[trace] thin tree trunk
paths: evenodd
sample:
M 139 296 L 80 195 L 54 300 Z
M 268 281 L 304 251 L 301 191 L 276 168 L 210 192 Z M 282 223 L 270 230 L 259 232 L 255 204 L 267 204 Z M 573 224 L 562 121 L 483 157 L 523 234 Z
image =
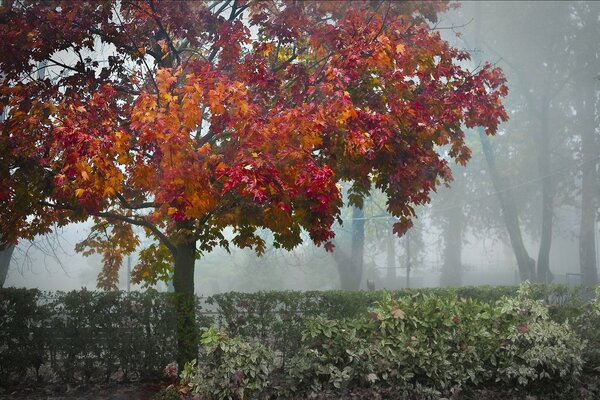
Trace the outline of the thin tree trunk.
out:
M 386 287 L 391 287 L 396 281 L 396 260 L 395 241 L 397 236 L 393 234 L 392 229 L 390 229 L 387 239 L 386 246 L 386 263 L 387 267 L 386 278 L 388 286 Z
M 353 207 L 352 234 L 352 239 L 351 258 L 354 268 L 354 275 L 353 273 L 355 291 L 359 289 L 361 284 L 364 264 L 364 245 L 365 239 L 364 224 L 365 226 L 364 212 L 363 208 Z
M 0 288 L 4 287 L 10 263 L 15 247 L 14 245 L 7 245 L 4 249 L 0 250 Z
M 596 194 L 599 186 L 597 172 L 598 158 L 598 143 L 596 138 L 595 97 L 595 87 L 591 81 L 586 91 L 586 95 L 583 116 L 586 120 L 582 127 L 583 131 L 581 135 L 582 139 L 582 166 L 581 219 L 579 239 L 580 270 L 582 274 L 583 284 L 591 286 L 595 286 L 598 282 L 597 259 L 596 251 L 595 247 L 596 241 L 595 223 L 597 219 L 597 213 Z
M 535 276 L 535 262 L 529 255 L 524 245 L 520 228 L 517 209 L 512 191 L 506 183 L 501 177 L 497 168 L 494 152 L 488 138 L 482 128 L 478 129 L 480 139 L 492 181 L 494 187 L 503 213 L 503 218 L 509 234 L 509 238 L 518 264 L 519 274 L 521 280 L 532 280 Z M 482 34 L 481 23 L 482 17 L 481 6 L 482 2 L 475 2 L 475 29 L 476 37 L 479 38 Z M 473 60 L 480 63 L 479 56 Z
M 537 264 L 537 282 L 548 283 L 552 281 L 552 276 L 549 265 L 549 258 L 552 240 L 553 210 L 553 202 L 554 194 L 553 185 L 550 172 L 550 156 L 549 147 L 550 135 L 548 122 L 549 101 L 545 95 L 542 99 L 541 127 L 538 133 L 538 147 L 537 151 L 538 169 L 541 180 L 542 188 L 542 209 L 541 236 Z
M 184 364 L 197 358 L 197 341 L 198 337 L 197 333 L 195 315 L 194 270 L 195 263 L 196 245 L 194 240 L 184 241 L 177 242 L 174 267 L 173 282 L 175 292 L 175 296 L 177 316 L 177 361 L 180 369 L 183 368 Z
M 444 258 L 441 277 L 441 286 L 457 287 L 461 285 L 462 281 L 462 241 L 464 221 L 464 216 L 461 203 L 459 209 L 453 208 L 448 210 L 445 218 L 443 230 L 444 244 Z
M 480 139 L 492 181 L 499 200 L 503 215 L 503 218 L 508 231 L 511 244 L 517 261 L 520 278 L 522 281 L 534 278 L 535 268 L 535 262 L 529 255 L 524 245 L 520 228 L 517 209 L 512 192 L 508 186 L 502 179 L 497 169 L 494 153 L 488 138 L 480 128 L 479 133 Z
M 364 251 L 364 226 L 365 222 L 364 217 L 364 211 L 357 207 L 353 207 L 352 218 L 352 231 L 351 248 L 349 253 L 336 244 L 333 255 L 340 278 L 341 290 L 359 290 L 362 279 Z

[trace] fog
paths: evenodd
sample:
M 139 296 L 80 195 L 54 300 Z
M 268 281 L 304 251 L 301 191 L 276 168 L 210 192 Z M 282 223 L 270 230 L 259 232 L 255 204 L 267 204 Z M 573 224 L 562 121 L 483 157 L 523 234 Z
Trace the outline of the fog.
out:
M 485 61 L 501 67 L 506 75 L 510 92 L 504 104 L 511 119 L 500 126 L 497 136 L 485 138 L 476 130 L 467 131 L 467 142 L 473 153 L 466 167 L 453 165 L 454 181 L 449 188 L 440 187 L 429 205 L 419 208 L 415 226 L 402 239 L 391 234 L 392 217 L 385 214 L 385 196 L 373 190 L 361 213 L 348 207 L 342 211 L 343 224 L 336 227 L 335 252 L 329 253 L 306 242 L 291 252 L 270 248 L 259 258 L 250 250 L 231 249 L 231 254 L 219 248 L 196 261 L 195 285 L 197 294 L 206 295 L 226 291 L 351 289 L 417 287 L 518 283 L 523 277 L 523 262 L 532 259 L 537 273 L 529 277 L 540 281 L 576 284 L 596 272 L 599 241 L 598 207 L 600 203 L 599 161 L 600 149 L 599 109 L 600 67 L 600 2 L 537 2 L 462 2 L 461 7 L 444 14 L 432 28 L 455 46 L 466 49 L 473 55 L 468 67 L 474 70 Z M 74 251 L 74 244 L 85 238 L 91 224 L 80 224 L 63 228 L 50 237 L 19 245 L 10 264 L 5 286 L 36 287 L 45 290 L 93 289 L 101 266 L 101 257 L 84 257 Z M 363 261 L 354 259 L 357 235 L 364 239 Z M 126 262 L 121 271 L 119 288 L 125 290 L 128 286 Z M 157 290 L 167 290 L 167 284 L 158 284 Z M 580 261 L 580 251 L 587 256 Z M 486 144 L 492 151 L 486 154 Z M 141 288 L 132 284 L 131 290 Z

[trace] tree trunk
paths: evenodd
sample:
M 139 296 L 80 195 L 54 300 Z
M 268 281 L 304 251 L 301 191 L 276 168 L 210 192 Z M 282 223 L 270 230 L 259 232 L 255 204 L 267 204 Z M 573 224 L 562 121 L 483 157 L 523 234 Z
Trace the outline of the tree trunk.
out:
M 181 240 L 176 246 L 173 280 L 174 285 L 177 316 L 177 362 L 181 370 L 186 363 L 197 359 L 198 339 L 195 316 L 195 306 L 196 302 L 194 290 L 194 269 L 195 263 L 196 245 L 195 241 L 189 240 L 190 241 Z
M 441 286 L 457 287 L 461 285 L 462 281 L 462 260 L 461 256 L 462 250 L 462 237 L 464 221 L 464 217 L 462 209 L 462 203 L 460 203 L 460 207 L 449 209 L 446 216 L 443 230 L 444 244 L 444 258 L 441 277 Z
M 387 267 L 386 276 L 387 284 L 388 286 L 384 285 L 384 287 L 392 288 L 395 284 L 397 279 L 396 274 L 396 258 L 395 243 L 397 236 L 393 233 L 393 229 L 390 229 L 387 239 L 386 246 L 386 263 Z
M 339 245 L 334 249 L 333 256 L 340 276 L 341 290 L 358 290 L 362 281 L 364 246 L 364 226 L 365 222 L 364 217 L 364 210 L 353 206 L 352 219 L 352 235 L 350 252 L 344 251 Z
M 365 239 L 364 224 L 365 226 L 364 211 L 362 208 L 353 207 L 352 234 L 352 241 L 351 256 L 354 272 L 353 276 L 354 280 L 353 284 L 354 288 L 353 290 L 358 290 L 361 285 L 364 262 L 364 245 Z
M 595 224 L 597 216 L 596 192 L 598 189 L 598 178 L 597 174 L 598 156 L 598 143 L 596 138 L 595 109 L 595 86 L 593 82 L 590 82 L 586 91 L 586 95 L 583 116 L 586 120 L 582 127 L 582 165 L 581 218 L 579 241 L 580 270 L 582 274 L 582 281 L 585 285 L 594 286 L 598 283 L 597 258 L 595 246 L 596 240 Z
M 550 134 L 548 124 L 548 115 L 549 101 L 546 95 L 542 99 L 541 125 L 538 134 L 538 152 L 537 157 L 539 174 L 541 178 L 542 188 L 542 209 L 541 236 L 537 264 L 537 282 L 548 283 L 552 281 L 552 275 L 550 271 L 549 262 L 550 251 L 552 240 L 553 210 L 553 203 L 554 193 L 550 171 L 550 152 L 549 148 Z
M 0 288 L 4 287 L 10 263 L 15 246 L 13 245 L 7 245 L 4 249 L 0 250 Z
M 521 281 L 534 279 L 535 275 L 535 262 L 529 255 L 524 245 L 520 228 L 518 213 L 513 194 L 508 185 L 502 179 L 497 168 L 494 152 L 488 138 L 482 128 L 478 129 L 480 139 L 492 181 L 494 187 L 502 210 L 504 221 L 508 231 L 510 240 L 517 262 Z M 482 34 L 481 23 L 482 17 L 481 8 L 482 2 L 475 2 L 475 33 L 478 41 Z M 477 55 L 474 59 L 475 62 L 481 62 Z M 479 43 L 475 43 L 475 47 L 479 47 Z
M 508 231 L 510 240 L 517 262 L 521 281 L 534 278 L 535 268 L 535 262 L 529 255 L 524 245 L 520 228 L 517 209 L 512 192 L 502 179 L 497 169 L 494 153 L 488 138 L 480 128 L 479 135 L 493 185 L 497 194 L 503 214 L 503 218 Z

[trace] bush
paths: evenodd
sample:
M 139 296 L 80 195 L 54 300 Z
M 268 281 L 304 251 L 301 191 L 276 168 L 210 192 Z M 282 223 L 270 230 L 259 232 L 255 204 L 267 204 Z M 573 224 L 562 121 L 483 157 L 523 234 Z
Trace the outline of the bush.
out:
M 516 298 L 504 298 L 494 305 L 468 299 L 459 299 L 455 295 L 435 296 L 418 294 L 396 298 L 389 294 L 376 304 L 368 319 L 342 320 L 337 321 L 318 318 L 308 323 L 303 333 L 303 347 L 290 363 L 289 374 L 290 389 L 297 393 L 317 393 L 324 390 L 351 390 L 368 387 L 384 389 L 393 388 L 395 392 L 416 393 L 434 397 L 450 393 L 462 387 L 497 382 L 525 387 L 541 382 L 556 388 L 567 380 L 576 379 L 581 370 L 583 343 L 566 323 L 560 324 L 550 320 L 546 308 L 541 301 L 530 299 L 531 287 L 523 285 Z
M 555 386 L 566 380 L 576 380 L 580 374 L 583 366 L 583 355 L 584 343 L 566 322 L 561 324 L 550 320 L 548 308 L 539 301 L 530 299 L 531 287 L 527 284 L 523 284 L 519 290 L 516 298 L 505 298 L 498 302 L 500 309 L 500 317 L 503 325 L 501 329 L 503 341 L 497 356 L 493 361 L 496 366 L 496 381 L 502 381 L 509 384 L 515 383 L 524 386 L 541 381 L 548 385 Z
M 270 386 L 270 375 L 275 366 L 275 354 L 268 348 L 260 344 L 250 344 L 238 338 L 231 338 L 224 332 L 210 327 L 201 335 L 201 343 L 204 347 L 200 363 L 196 368 L 195 362 L 186 364 L 181 375 L 181 384 L 190 388 L 192 393 L 201 393 L 207 399 L 241 399 L 248 398 L 253 399 L 260 398 L 262 393 Z
M 580 315 L 574 321 L 574 328 L 581 337 L 586 340 L 586 345 L 584 353 L 585 368 L 589 371 L 600 372 L 600 285 L 596 289 L 596 295 L 592 302 L 584 307 Z

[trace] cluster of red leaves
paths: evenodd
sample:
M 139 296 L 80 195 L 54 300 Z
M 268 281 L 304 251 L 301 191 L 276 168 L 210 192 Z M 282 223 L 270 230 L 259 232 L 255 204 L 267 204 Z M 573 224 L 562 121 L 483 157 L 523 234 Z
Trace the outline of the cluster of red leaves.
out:
M 446 158 L 439 153 L 439 146 L 449 145 L 449 155 L 464 164 L 471 154 L 464 141 L 463 127 L 483 126 L 490 135 L 507 116 L 500 101 L 507 91 L 501 71 L 486 65 L 474 73 L 462 66 L 469 54 L 451 47 L 425 23 L 446 7 L 444 2 L 314 1 L 262 1 L 236 0 L 213 2 L 125 1 L 100 2 L 45 1 L 7 2 L 0 10 L 0 71 L 2 83 L 0 106 L 9 110 L 0 138 L 0 198 L 5 206 L 0 211 L 0 231 L 5 242 L 47 231 L 51 224 L 82 220 L 91 215 L 115 224 L 128 223 L 142 226 L 175 254 L 179 243 L 198 243 L 202 251 L 227 242 L 221 231 L 233 226 L 236 246 L 265 247 L 256 229 L 265 228 L 274 232 L 275 244 L 289 249 L 300 242 L 300 230 L 305 229 L 315 243 L 328 245 L 341 204 L 338 181 L 351 181 L 357 204 L 373 183 L 388 196 L 388 211 L 399 218 L 394 230 L 401 235 L 410 227 L 415 205 L 425 203 L 437 185 L 451 178 Z M 43 59 L 61 76 L 33 79 L 32 74 Z M 112 48 L 104 64 L 86 55 L 101 43 Z M 109 269 L 105 286 L 110 286 L 121 259 L 116 255 Z M 134 231 L 119 236 L 127 252 L 136 241 Z M 138 272 L 142 279 L 151 280 L 148 261 Z M 75 62 L 62 61 L 61 52 L 71 52 Z M 85 244 L 104 251 L 99 239 Z

